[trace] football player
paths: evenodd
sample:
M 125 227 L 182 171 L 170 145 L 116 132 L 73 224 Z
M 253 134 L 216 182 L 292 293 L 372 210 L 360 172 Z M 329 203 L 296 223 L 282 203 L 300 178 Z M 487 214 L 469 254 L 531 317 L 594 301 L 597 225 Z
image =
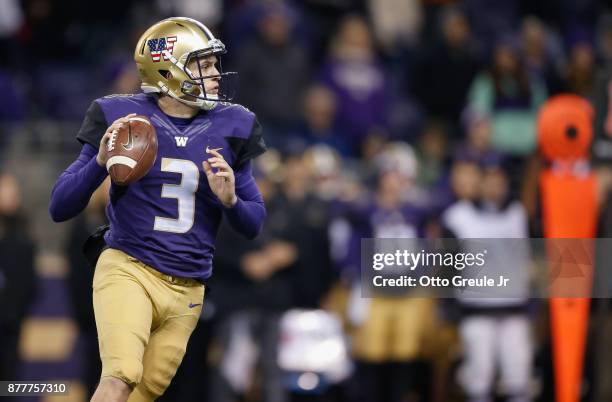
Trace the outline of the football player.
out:
M 221 219 L 225 217 L 234 228 L 250 239 L 259 234 L 265 215 L 263 200 L 252 176 L 250 160 L 265 151 L 260 127 L 253 113 L 241 106 L 229 103 L 231 96 L 229 82 L 235 73 L 222 73 L 219 59 L 226 50 L 222 42 L 214 38 L 206 26 L 190 18 L 169 18 L 153 25 L 139 39 L 134 56 L 142 82 L 143 93 L 132 95 L 113 95 L 95 100 L 89 108 L 77 137 L 83 146 L 80 156 L 59 178 L 51 194 L 50 211 L 53 221 L 64 221 L 77 215 L 85 208 L 91 195 L 107 176 L 107 143 L 113 131 L 122 128 L 133 115 L 145 115 L 155 127 L 158 139 L 158 154 L 154 166 L 144 178 L 127 186 L 112 185 L 107 213 L 111 227 L 104 233 L 93 281 L 93 301 L 103 368 L 100 383 L 91 401 L 152 401 L 162 394 L 172 379 L 185 353 L 187 342 L 200 316 L 205 288 L 204 283 L 211 275 L 215 236 Z

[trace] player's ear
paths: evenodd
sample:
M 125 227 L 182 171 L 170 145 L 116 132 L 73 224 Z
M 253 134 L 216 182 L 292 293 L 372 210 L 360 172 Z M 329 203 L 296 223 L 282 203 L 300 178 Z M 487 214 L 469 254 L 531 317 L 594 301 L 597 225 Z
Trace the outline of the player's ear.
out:
M 167 71 L 165 75 L 165 78 L 169 80 L 172 78 L 172 73 L 169 71 Z

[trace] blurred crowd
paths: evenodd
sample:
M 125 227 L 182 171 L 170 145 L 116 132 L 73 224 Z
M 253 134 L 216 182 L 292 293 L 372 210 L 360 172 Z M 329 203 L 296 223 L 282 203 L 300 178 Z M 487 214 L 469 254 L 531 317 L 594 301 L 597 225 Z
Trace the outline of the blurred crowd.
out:
M 537 195 L 538 159 L 535 123 L 540 106 L 553 94 L 574 93 L 589 99 L 595 107 L 593 164 L 604 167 L 612 158 L 612 122 L 608 114 L 612 72 L 612 6 L 597 0 L 463 0 L 229 0 L 123 1 L 87 2 L 72 0 L 0 0 L 0 159 L 15 127 L 33 120 L 80 121 L 92 99 L 110 93 L 139 92 L 139 81 L 131 56 L 136 39 L 148 25 L 167 16 L 184 15 L 203 21 L 223 40 L 229 51 L 223 62 L 224 70 L 239 72 L 240 82 L 237 101 L 258 114 L 270 150 L 255 162 L 254 172 L 269 211 L 263 234 L 249 243 L 223 225 L 218 237 L 214 273 L 201 324 L 195 331 L 184 363 L 163 401 L 301 400 L 340 401 L 493 401 L 496 395 L 512 402 L 553 400 L 548 336 L 534 324 L 544 322 L 541 303 L 523 299 L 500 303 L 436 300 L 423 295 L 403 294 L 364 299 L 359 296 L 360 238 L 422 238 L 461 237 L 521 238 L 542 236 Z M 322 375 L 315 380 L 282 366 L 276 356 L 289 341 L 282 336 L 291 328 L 288 311 L 312 312 L 321 310 L 340 316 L 341 338 L 348 339 L 347 354 L 350 368 L 332 380 Z M 82 376 L 91 389 L 97 380 L 96 336 L 88 288 L 93 274 L 80 255 L 79 244 L 103 219 L 103 191 L 74 225 L 65 252 L 71 266 L 70 291 L 75 301 L 75 319 L 89 344 L 90 366 Z M 5 237 L 6 230 L 25 232 L 11 201 L 14 178 L 0 175 L 0 257 L 5 250 L 22 249 L 24 267 L 15 283 L 30 283 L 32 244 L 25 235 Z M 17 340 L 19 317 L 10 317 L 0 324 L 2 339 Z M 0 258 L 0 300 L 9 297 L 3 279 L 11 274 Z M 332 333 L 333 324 L 312 320 Z

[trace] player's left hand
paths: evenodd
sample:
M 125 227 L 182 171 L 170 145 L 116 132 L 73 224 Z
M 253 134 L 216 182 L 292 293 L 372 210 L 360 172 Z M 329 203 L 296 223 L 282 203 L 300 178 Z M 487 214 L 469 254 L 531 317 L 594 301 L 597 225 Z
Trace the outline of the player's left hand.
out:
M 224 207 L 229 208 L 233 207 L 237 201 L 237 197 L 235 191 L 235 176 L 232 168 L 218 151 L 213 149 L 208 149 L 208 153 L 213 155 L 212 157 L 202 163 L 209 185 L 214 194 L 219 198 Z M 212 168 L 218 169 L 215 172 Z

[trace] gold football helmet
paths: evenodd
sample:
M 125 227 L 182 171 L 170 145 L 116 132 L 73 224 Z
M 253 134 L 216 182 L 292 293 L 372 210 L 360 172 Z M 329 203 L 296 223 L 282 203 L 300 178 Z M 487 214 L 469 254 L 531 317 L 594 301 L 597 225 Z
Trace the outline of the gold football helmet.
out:
M 158 22 L 145 31 L 138 41 L 134 54 L 134 58 L 137 65 L 142 84 L 141 88 L 146 93 L 163 93 L 188 105 L 209 110 L 215 107 L 218 101 L 231 101 L 233 97 L 234 81 L 237 76 L 236 72 L 229 72 L 223 73 L 221 69 L 220 56 L 226 53 L 226 48 L 220 40 L 216 39 L 205 25 L 191 18 L 179 17 L 173 17 Z M 215 54 L 218 61 L 217 67 L 218 75 L 203 75 L 198 59 L 207 57 Z M 207 93 L 204 84 L 205 80 L 215 80 L 219 82 L 219 88 L 217 94 Z M 193 60 L 197 61 L 195 71 L 191 71 L 188 67 Z

